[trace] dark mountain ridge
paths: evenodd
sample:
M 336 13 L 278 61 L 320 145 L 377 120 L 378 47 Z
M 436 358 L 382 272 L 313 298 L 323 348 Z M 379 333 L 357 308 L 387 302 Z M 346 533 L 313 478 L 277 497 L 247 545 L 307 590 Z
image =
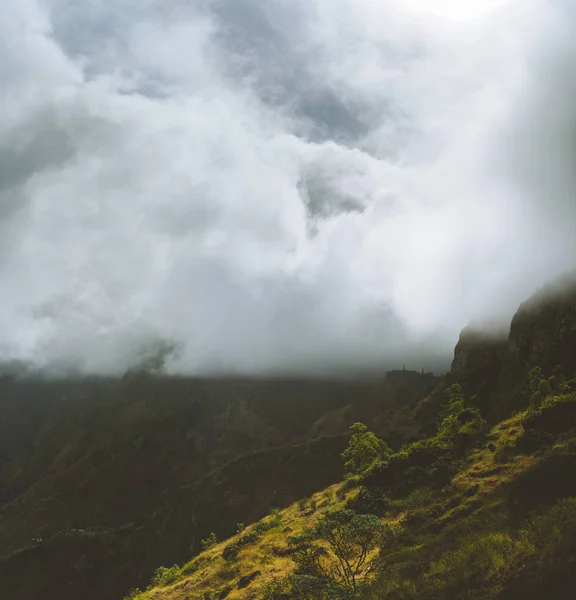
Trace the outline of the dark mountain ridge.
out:
M 0 556 L 24 550 L 17 558 L 30 570 L 40 569 L 39 581 L 66 566 L 86 545 L 98 554 L 106 573 L 106 581 L 88 585 L 85 571 L 68 573 L 71 594 L 83 593 L 85 598 L 102 598 L 121 594 L 125 585 L 145 580 L 159 563 L 185 558 L 212 529 L 226 535 L 239 521 L 259 519 L 272 505 L 281 506 L 313 491 L 319 485 L 334 483 L 343 475 L 339 455 L 347 443 L 345 434 L 357 405 L 367 407 L 375 418 L 395 409 L 402 398 L 397 391 L 418 380 L 416 395 L 421 399 L 436 385 L 436 377 L 406 371 L 378 378 L 346 380 L 292 379 L 207 379 L 173 378 L 134 373 L 120 380 L 93 379 L 66 381 L 5 377 L 0 383 L 0 499 Z M 61 583 L 40 583 L 32 590 L 15 575 L 19 571 L 11 560 L 2 574 L 10 580 L 14 598 L 40 598 L 43 589 Z M 44 572 L 44 548 L 37 548 L 32 540 L 65 539 L 72 555 L 63 553 L 61 566 L 51 554 L 49 571 Z M 327 438 L 321 420 L 347 406 L 350 418 L 334 419 Z M 78 531 L 100 531 L 96 539 L 85 540 Z
M 200 540 L 213 531 L 222 537 L 233 534 L 236 523 L 257 521 L 272 507 L 282 507 L 342 479 L 341 451 L 346 447 L 348 426 L 358 420 L 366 423 L 396 448 L 434 428 L 446 388 L 457 380 L 476 401 L 486 419 L 494 423 L 515 413 L 515 393 L 521 389 L 531 366 L 540 365 L 549 372 L 559 363 L 569 375 L 576 367 L 576 286 L 571 284 L 539 295 L 522 305 L 512 321 L 508 339 L 498 339 L 470 329 L 464 330 L 456 348 L 451 372 L 443 377 L 398 370 L 380 378 L 348 380 L 208 379 L 164 378 L 136 372 L 120 380 L 51 381 L 5 377 L 0 381 L 0 556 L 0 582 L 10 598 L 32 600 L 48 597 L 93 600 L 121 597 L 130 587 L 146 584 L 157 565 L 182 562 L 199 550 Z

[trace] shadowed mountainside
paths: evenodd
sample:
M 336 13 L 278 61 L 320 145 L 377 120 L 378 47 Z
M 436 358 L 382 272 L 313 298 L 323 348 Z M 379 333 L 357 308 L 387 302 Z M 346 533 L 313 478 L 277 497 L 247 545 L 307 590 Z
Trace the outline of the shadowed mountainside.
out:
M 457 344 L 451 372 L 441 378 L 422 373 L 395 371 L 382 378 L 337 381 L 161 378 L 135 372 L 120 380 L 79 380 L 62 382 L 4 377 L 0 383 L 0 556 L 0 583 L 13 600 L 38 600 L 46 598 L 97 600 L 119 597 L 130 588 L 146 584 L 157 565 L 182 563 L 200 550 L 200 541 L 213 531 L 220 537 L 233 535 L 237 522 L 255 522 L 274 507 L 281 508 L 343 479 L 341 452 L 347 445 L 349 425 L 362 420 L 395 448 L 434 433 L 448 386 L 457 382 L 492 427 L 526 408 L 526 379 L 529 369 L 538 364 L 549 372 L 558 363 L 570 377 L 576 366 L 576 285 L 566 283 L 541 292 L 521 307 L 512 322 L 508 337 L 496 338 L 467 328 Z
M 182 560 L 199 547 L 200 539 L 214 529 L 223 535 L 232 532 L 238 521 L 259 519 L 272 506 L 284 506 L 317 488 L 338 481 L 343 474 L 339 455 L 345 446 L 349 418 L 333 418 L 340 408 L 347 407 L 351 418 L 361 405 L 377 419 L 398 409 L 408 432 L 410 416 L 401 412 L 402 390 L 410 390 L 415 400 L 423 398 L 436 384 L 435 376 L 402 371 L 384 378 L 356 380 L 211 380 L 153 377 L 143 373 L 127 375 L 123 380 L 48 381 L 5 377 L 0 384 L 1 471 L 0 490 L 0 555 L 16 554 L 1 572 L 10 581 L 12 598 L 37 598 L 46 590 L 57 589 L 61 597 L 103 598 L 124 593 L 124 586 L 148 579 L 153 569 L 162 562 Z M 18 566 L 36 574 L 33 583 L 20 579 Z M 332 423 L 325 434 L 322 418 Z M 75 566 L 78 555 L 85 556 L 77 570 Z M 49 560 L 44 548 L 53 545 Z M 391 413 L 390 426 L 397 421 Z M 40 548 L 33 540 L 43 540 Z
M 129 596 L 135 600 L 261 600 L 341 599 L 388 600 L 538 600 L 548 597 L 558 600 L 571 600 L 576 582 L 576 487 L 573 475 L 576 464 L 576 287 L 556 287 L 540 293 L 522 306 L 515 317 L 508 338 L 499 339 L 469 329 L 463 332 L 455 354 L 453 370 L 410 412 L 409 389 L 403 389 L 406 401 L 400 408 L 418 439 L 397 449 L 381 448 L 377 457 L 337 485 L 329 486 L 281 511 L 276 511 L 219 544 L 212 541 L 203 552 L 190 554 L 187 562 L 159 569 L 148 587 Z M 352 580 L 346 578 L 345 566 L 361 554 L 369 521 L 395 533 L 382 539 Z M 315 424 L 315 431 L 336 427 L 350 415 L 377 424 L 376 408 L 359 404 L 330 411 Z M 373 433 L 356 426 L 347 451 L 361 458 L 375 450 Z M 312 459 L 303 476 L 318 475 L 318 484 L 323 478 L 322 467 Z M 356 540 L 339 556 L 336 551 L 351 540 Z M 415 374 L 405 374 L 400 390 Z M 396 409 L 386 412 L 391 425 Z M 179 517 L 184 522 L 187 516 L 185 509 Z

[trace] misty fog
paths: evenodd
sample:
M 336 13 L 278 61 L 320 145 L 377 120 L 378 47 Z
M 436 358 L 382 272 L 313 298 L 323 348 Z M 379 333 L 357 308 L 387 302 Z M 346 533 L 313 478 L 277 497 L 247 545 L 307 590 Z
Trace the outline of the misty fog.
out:
M 569 0 L 512 0 L 476 19 L 457 21 L 407 8 L 404 2 L 357 0 L 19 0 L 0 0 L 0 77 L 2 108 L 0 129 L 0 361 L 21 361 L 56 372 L 116 374 L 140 363 L 162 346 L 173 348 L 165 364 L 168 372 L 189 374 L 319 372 L 406 367 L 440 370 L 448 367 L 460 330 L 471 321 L 505 327 L 518 304 L 545 282 L 576 265 L 576 6 Z

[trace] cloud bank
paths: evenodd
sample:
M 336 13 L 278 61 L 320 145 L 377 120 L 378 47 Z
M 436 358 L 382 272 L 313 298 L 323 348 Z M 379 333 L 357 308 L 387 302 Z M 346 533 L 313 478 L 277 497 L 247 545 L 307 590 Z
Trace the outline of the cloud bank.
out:
M 514 0 L 482 20 L 459 25 L 402 10 L 402 3 L 359 0 L 129 0 L 71 3 L 66 0 L 0 0 L 5 17 L 0 24 L 0 76 L 3 112 L 0 133 L 0 361 L 23 361 L 54 372 L 119 374 L 169 345 L 166 369 L 174 374 L 324 372 L 406 366 L 440 370 L 448 364 L 459 330 L 472 320 L 505 324 L 518 303 L 546 280 L 576 265 L 576 79 L 576 12 L 569 1 Z

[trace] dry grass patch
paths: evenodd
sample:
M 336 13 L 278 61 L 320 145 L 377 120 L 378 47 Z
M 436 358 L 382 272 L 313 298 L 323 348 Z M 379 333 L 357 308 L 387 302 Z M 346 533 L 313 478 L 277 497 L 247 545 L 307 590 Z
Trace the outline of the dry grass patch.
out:
M 294 564 L 288 553 L 288 537 L 302 533 L 305 527 L 309 527 L 317 522 L 323 510 L 342 506 L 357 490 L 348 491 L 343 495 L 337 493 L 342 484 L 337 484 L 315 494 L 307 501 L 305 511 L 300 503 L 296 503 L 248 527 L 240 533 L 207 549 L 181 568 L 182 578 L 170 586 L 154 588 L 134 595 L 134 600 L 202 600 L 206 598 L 217 598 L 220 592 L 228 590 L 227 600 L 254 600 L 260 596 L 267 585 L 274 580 L 286 577 L 294 570 Z M 253 543 L 240 546 L 236 557 L 232 560 L 225 560 L 222 555 L 226 547 L 236 543 L 243 537 L 255 533 L 259 536 Z M 249 577 L 260 571 L 246 587 L 237 587 L 243 577 Z

